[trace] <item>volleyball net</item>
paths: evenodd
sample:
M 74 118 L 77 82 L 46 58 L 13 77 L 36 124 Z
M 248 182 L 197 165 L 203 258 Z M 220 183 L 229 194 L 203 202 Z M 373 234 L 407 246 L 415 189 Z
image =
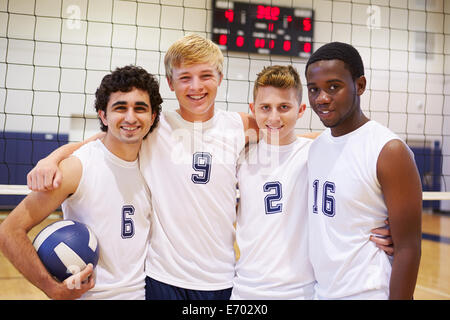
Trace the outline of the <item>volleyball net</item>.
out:
M 164 111 L 178 108 L 176 97 L 167 85 L 163 61 L 166 50 L 173 42 L 188 33 L 197 33 L 218 42 L 224 53 L 224 78 L 217 94 L 216 107 L 225 110 L 247 112 L 257 74 L 265 65 L 290 64 L 297 68 L 305 85 L 304 70 L 307 56 L 296 54 L 290 56 L 271 53 L 272 39 L 267 33 L 261 33 L 252 45 L 260 47 L 267 45 L 269 49 L 249 52 L 227 50 L 224 45 L 228 38 L 217 36 L 213 22 L 220 20 L 231 22 L 233 9 L 253 5 L 260 5 L 264 8 L 287 8 L 294 12 L 313 12 L 308 21 L 313 38 L 302 38 L 304 52 L 310 52 L 330 41 L 340 41 L 350 43 L 356 47 L 363 57 L 368 85 L 361 102 L 363 110 L 368 117 L 388 127 L 404 139 L 413 150 L 422 180 L 426 208 L 450 212 L 450 3 L 446 1 L 396 1 L 260 0 L 50 0 L 2 0 L 0 4 L 0 206 L 13 208 L 28 191 L 25 186 L 27 173 L 44 157 L 56 148 L 69 142 L 84 140 L 99 131 L 99 123 L 93 106 L 95 91 L 104 75 L 119 67 L 130 64 L 141 66 L 159 78 Z M 297 123 L 296 130 L 300 133 L 323 130 L 323 126 L 316 115 L 308 108 L 305 114 Z M 270 10 L 260 13 L 269 20 L 282 11 Z M 304 85 L 303 100 L 309 105 Z M 214 8 L 220 8 L 224 14 L 216 12 Z M 290 45 L 279 50 L 291 49 Z M 249 40 L 245 37 L 235 41 Z

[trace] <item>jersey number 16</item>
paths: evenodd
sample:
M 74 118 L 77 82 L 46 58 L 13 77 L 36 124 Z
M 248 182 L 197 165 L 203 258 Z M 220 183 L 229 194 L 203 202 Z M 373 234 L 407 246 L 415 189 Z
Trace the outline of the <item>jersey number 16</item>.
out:
M 335 216 L 335 199 L 332 194 L 334 194 L 336 189 L 335 184 L 332 182 L 327 181 L 323 184 L 322 199 L 321 204 L 322 202 L 321 210 L 324 215 L 331 217 Z M 314 198 L 313 209 L 313 213 L 318 213 L 318 198 L 320 186 L 319 180 L 314 180 L 313 185 L 313 194 Z

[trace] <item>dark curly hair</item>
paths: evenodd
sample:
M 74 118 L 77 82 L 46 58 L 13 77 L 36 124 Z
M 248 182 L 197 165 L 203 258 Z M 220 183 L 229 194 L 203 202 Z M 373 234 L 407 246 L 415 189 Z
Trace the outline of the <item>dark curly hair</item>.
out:
M 152 113 L 156 114 L 154 122 L 149 131 L 149 134 L 158 125 L 161 109 L 162 99 L 159 92 L 159 83 L 155 76 L 138 66 L 129 65 L 121 68 L 117 68 L 111 73 L 105 76 L 102 81 L 95 94 L 96 98 L 95 103 L 95 108 L 98 114 L 99 109 L 106 113 L 107 106 L 111 93 L 120 91 L 123 92 L 129 92 L 134 88 L 146 91 L 149 95 L 152 111 Z M 107 128 L 100 119 L 101 130 L 106 132 Z

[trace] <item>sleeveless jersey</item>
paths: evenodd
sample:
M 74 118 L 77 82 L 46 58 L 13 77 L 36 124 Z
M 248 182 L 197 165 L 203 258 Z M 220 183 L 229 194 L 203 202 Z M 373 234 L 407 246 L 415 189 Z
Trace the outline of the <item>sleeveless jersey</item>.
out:
M 340 137 L 332 137 L 330 129 L 326 129 L 311 145 L 308 162 L 309 190 L 309 239 L 311 260 L 317 281 L 316 294 L 319 299 L 387 299 L 389 295 L 389 285 L 391 270 L 390 261 L 386 253 L 369 240 L 371 229 L 384 226 L 384 221 L 388 215 L 381 188 L 377 178 L 377 163 L 380 152 L 388 141 L 400 138 L 387 128 L 374 121 L 370 121 L 354 131 Z
M 95 287 L 84 294 L 81 299 L 145 299 L 145 273 L 144 269 L 150 229 L 151 201 L 149 191 L 139 169 L 138 161 L 128 162 L 117 157 L 108 150 L 100 140 L 96 140 L 81 147 L 74 154 L 82 163 L 82 176 L 78 187 L 75 193 L 63 202 L 62 207 L 65 219 L 72 219 L 87 224 L 98 238 L 99 250 L 99 261 L 95 269 L 96 281 Z
M 251 146 L 248 154 L 239 166 L 238 175 L 240 195 L 240 200 L 236 228 L 236 237 L 241 256 L 237 262 L 231 299 L 257 300 L 262 299 L 312 299 L 314 295 L 314 286 L 315 280 L 308 252 L 307 213 L 307 158 L 311 140 L 304 138 L 298 138 L 295 142 L 283 146 L 269 145 L 262 140 L 256 145 Z
M 146 272 L 149 277 L 167 284 L 193 290 L 219 290 L 231 287 L 234 274 L 235 255 L 233 246 L 235 234 L 234 225 L 236 214 L 236 166 L 238 157 L 245 143 L 245 138 L 242 120 L 238 113 L 216 110 L 213 118 L 205 122 L 187 122 L 176 111 L 162 112 L 158 127 L 143 143 L 140 154 L 141 170 L 151 190 L 154 213 L 152 224 L 151 240 L 146 263 Z

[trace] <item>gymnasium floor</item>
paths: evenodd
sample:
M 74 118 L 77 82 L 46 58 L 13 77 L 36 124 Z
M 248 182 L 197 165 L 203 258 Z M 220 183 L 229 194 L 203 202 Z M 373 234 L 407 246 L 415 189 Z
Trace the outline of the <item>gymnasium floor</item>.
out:
M 422 230 L 423 234 L 421 262 L 415 294 L 415 300 L 450 300 L 450 215 L 424 213 Z M 0 253 L 0 300 L 38 300 L 47 298 L 41 291 L 29 283 Z M 44 226 L 55 221 L 55 219 L 47 219 L 43 223 L 32 229 L 29 235 L 32 239 Z M 0 212 L 0 217 L 5 216 L 6 212 Z M 0 218 L 1 223 L 4 218 Z

